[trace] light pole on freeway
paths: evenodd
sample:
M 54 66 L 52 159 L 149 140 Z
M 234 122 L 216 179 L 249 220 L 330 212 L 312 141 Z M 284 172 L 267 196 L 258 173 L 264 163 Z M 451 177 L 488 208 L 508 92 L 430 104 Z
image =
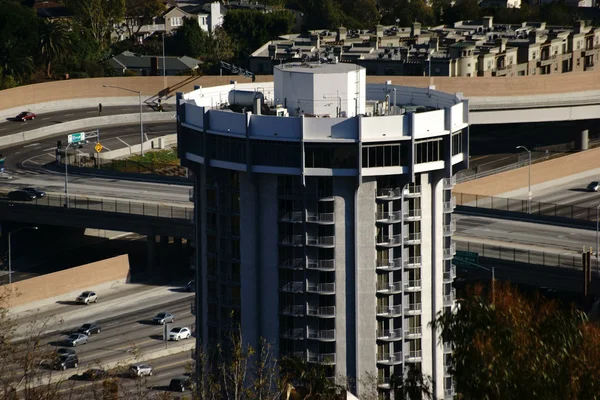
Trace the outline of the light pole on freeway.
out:
M 518 146 L 515 148 L 519 149 L 523 149 L 528 152 L 528 204 L 528 214 L 531 214 L 532 190 L 531 192 L 531 157 L 532 153 L 531 152 L 527 147 L 523 146 Z
M 141 91 L 138 91 L 126 88 L 116 86 L 108 85 L 103 85 L 103 87 L 107 88 L 111 88 L 123 90 L 135 93 L 137 93 L 139 97 L 140 119 L 140 144 L 141 148 L 140 149 L 142 157 L 144 153 L 143 147 L 144 141 L 143 117 L 142 116 L 143 112 L 142 99 L 141 95 Z

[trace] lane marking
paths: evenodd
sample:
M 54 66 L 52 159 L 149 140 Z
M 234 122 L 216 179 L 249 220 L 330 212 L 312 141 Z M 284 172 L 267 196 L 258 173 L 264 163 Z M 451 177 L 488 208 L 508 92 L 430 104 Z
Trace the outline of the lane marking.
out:
M 168 364 L 162 364 L 152 369 L 154 370 L 154 371 L 168 368 L 182 364 L 184 364 L 191 363 L 192 361 L 190 358 L 189 360 L 185 359 L 187 360 L 182 360 L 173 362 Z
M 43 117 L 45 118 L 41 118 L 41 120 L 47 120 L 51 118 L 52 117 Z
M 117 338 L 105 341 L 105 343 L 109 343 L 121 340 L 123 339 L 119 337 Z
M 44 152 L 53 151 L 51 150 L 56 150 L 56 147 L 51 147 L 53 148 L 50 148 L 42 150 Z M 14 153 L 17 154 L 19 153 Z
M 116 137 L 116 139 L 117 139 L 127 146 L 130 147 L 130 145 L 119 137 Z
M 33 147 L 36 146 L 40 146 L 40 143 L 31 143 L 33 144 L 24 145 L 23 148 Z
M 65 116 L 71 116 L 76 114 L 73 113 L 68 113 L 70 114 L 65 114 Z
M 118 325 L 120 323 L 119 321 L 115 321 L 115 322 L 105 324 L 104 326 L 107 327 Z
M 34 159 L 29 159 L 24 162 L 29 162 L 33 163 L 37 165 L 39 165 L 41 164 L 35 161 L 32 160 Z
M 21 153 L 21 151 L 19 151 L 17 152 L 13 153 L 16 155 Z

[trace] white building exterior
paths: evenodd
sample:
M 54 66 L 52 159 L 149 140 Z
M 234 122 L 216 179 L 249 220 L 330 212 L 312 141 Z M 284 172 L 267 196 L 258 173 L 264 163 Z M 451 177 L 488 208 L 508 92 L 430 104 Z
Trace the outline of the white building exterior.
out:
M 264 83 L 202 88 L 178 96 L 178 147 L 182 164 L 195 171 L 196 257 L 199 306 L 197 313 L 198 338 L 209 345 L 217 342 L 231 323 L 230 315 L 241 323 L 244 339 L 253 345 L 262 337 L 274 344 L 280 356 L 293 353 L 309 361 L 324 364 L 332 377 L 342 375 L 354 380 L 374 373 L 382 396 L 390 397 L 390 377 L 404 374 L 413 366 L 431 378 L 436 399 L 453 397 L 452 379 L 445 372 L 450 349 L 428 325 L 440 312 L 450 312 L 455 301 L 452 283 L 455 276 L 452 211 L 456 205 L 451 193 L 454 172 L 468 166 L 468 104 L 457 96 L 429 89 L 365 83 L 363 69 L 350 64 L 320 64 L 317 68 L 299 64 L 275 68 L 275 84 Z M 257 99 L 264 98 L 267 103 L 286 105 L 289 116 L 266 115 L 223 109 L 231 90 L 263 93 L 238 104 L 258 112 Z M 353 391 L 360 397 L 365 388 L 359 385 Z

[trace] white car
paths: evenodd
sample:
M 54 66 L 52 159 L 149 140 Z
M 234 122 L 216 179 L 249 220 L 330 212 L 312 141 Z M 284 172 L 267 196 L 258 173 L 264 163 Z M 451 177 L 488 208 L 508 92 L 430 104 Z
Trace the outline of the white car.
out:
M 88 305 L 91 303 L 97 303 L 98 299 L 97 293 L 89 291 L 86 291 L 82 293 L 76 298 L 76 303 L 82 303 L 86 305 Z
M 179 341 L 180 340 L 187 339 L 191 337 L 191 332 L 189 328 L 185 327 L 174 327 L 176 328 L 172 328 L 169 332 L 169 340 Z
M 147 376 L 151 376 L 153 375 L 153 371 L 151 366 L 143 364 L 138 364 L 140 365 L 132 365 L 130 369 L 133 376 L 138 377 Z

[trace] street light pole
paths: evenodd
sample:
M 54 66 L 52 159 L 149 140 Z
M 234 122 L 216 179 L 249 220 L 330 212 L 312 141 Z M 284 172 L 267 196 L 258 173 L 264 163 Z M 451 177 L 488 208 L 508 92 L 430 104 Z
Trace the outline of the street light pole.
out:
M 29 229 L 33 230 L 37 230 L 39 228 L 37 227 L 24 227 L 8 233 L 8 257 L 9 277 L 9 284 L 12 284 L 12 263 L 11 244 L 11 235 L 20 231 Z
M 531 165 L 532 157 L 531 159 L 532 154 L 530 150 L 527 147 L 523 146 L 518 146 L 515 148 L 519 149 L 519 148 L 523 149 L 528 152 L 528 205 L 528 214 L 531 214 L 532 192 L 531 187 Z
M 65 169 L 65 190 L 64 188 L 65 194 L 65 207 L 69 209 L 69 205 L 68 184 L 68 165 L 69 161 L 68 156 L 68 149 L 71 145 L 73 143 L 68 143 L 68 144 L 65 149 L 65 159 L 64 163 Z
M 166 70 L 165 51 L 165 38 L 166 32 L 163 32 L 162 39 L 162 46 L 163 66 L 163 86 L 165 90 L 166 88 Z
M 123 90 L 134 93 L 137 93 L 139 97 L 140 115 L 140 150 L 142 157 L 144 153 L 143 147 L 144 141 L 143 114 L 142 100 L 141 91 L 138 91 L 121 87 L 109 85 L 103 85 L 103 87 L 107 88 L 111 88 Z

